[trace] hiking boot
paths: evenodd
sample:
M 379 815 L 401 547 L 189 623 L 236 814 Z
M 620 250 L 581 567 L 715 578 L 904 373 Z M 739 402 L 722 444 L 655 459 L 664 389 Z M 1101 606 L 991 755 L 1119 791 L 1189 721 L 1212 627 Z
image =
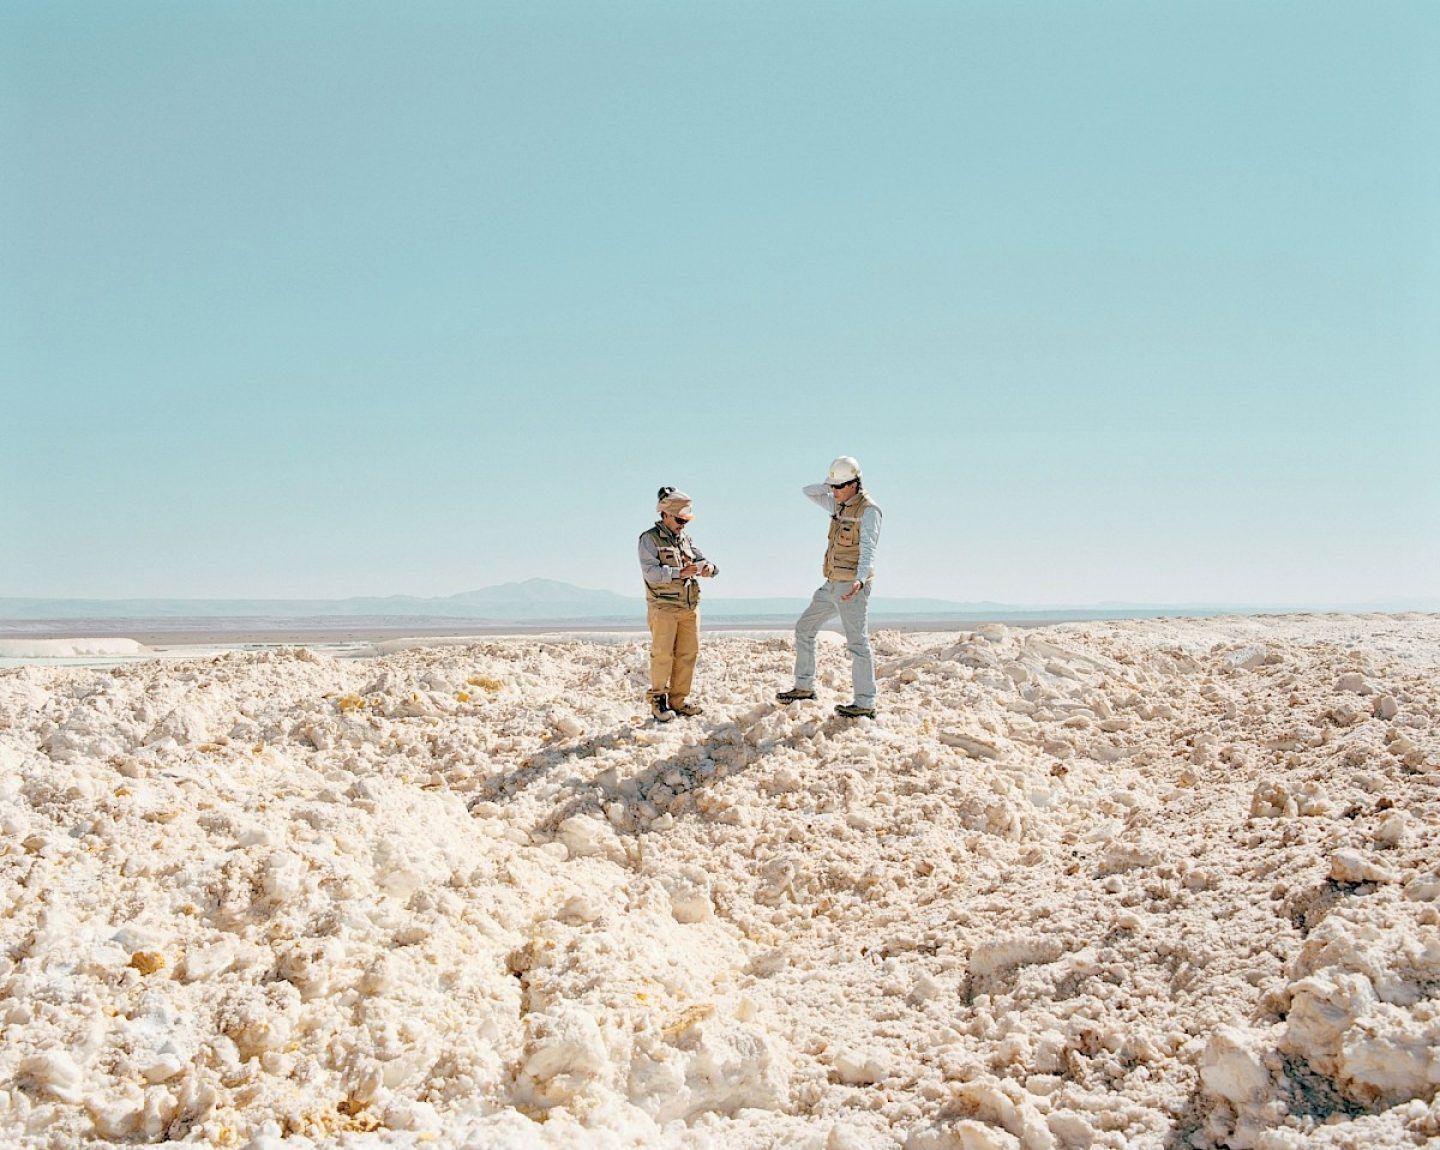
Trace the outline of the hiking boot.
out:
M 863 707 L 853 703 L 837 705 L 834 709 L 837 715 L 846 718 L 857 718 L 864 717 L 873 719 L 876 713 L 874 707 Z
M 652 714 L 657 721 L 663 723 L 673 720 L 676 716 L 675 711 L 671 710 L 668 701 L 668 695 L 656 695 L 651 698 L 650 702 Z
M 697 716 L 703 713 L 702 707 L 685 703 L 672 703 L 670 707 L 671 712 L 676 716 L 688 718 Z
M 795 687 L 785 691 L 779 692 L 775 696 L 777 700 L 787 705 L 797 701 L 815 700 L 816 695 L 813 689 Z

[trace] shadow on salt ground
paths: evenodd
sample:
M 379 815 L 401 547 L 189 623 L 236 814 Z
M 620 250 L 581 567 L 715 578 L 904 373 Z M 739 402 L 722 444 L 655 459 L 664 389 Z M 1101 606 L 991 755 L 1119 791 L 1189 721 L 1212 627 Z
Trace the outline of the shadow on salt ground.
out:
M 527 755 L 516 767 L 485 779 L 476 801 L 493 801 L 517 796 L 530 786 L 558 769 L 585 759 L 591 759 L 603 751 L 632 748 L 637 745 L 634 738 L 636 731 L 644 728 L 645 724 L 630 724 L 573 743 L 547 747 Z
M 569 817 L 582 813 L 606 818 L 618 833 L 641 834 L 665 829 L 672 824 L 652 825 L 668 814 L 672 819 L 689 815 L 706 816 L 704 796 L 714 784 L 737 775 L 764 761 L 773 751 L 808 746 L 816 736 L 829 737 L 854 725 L 853 721 L 832 715 L 802 722 L 785 735 L 757 741 L 750 736 L 757 725 L 783 707 L 779 703 L 758 704 L 737 718 L 713 723 L 704 729 L 704 738 L 686 746 L 633 775 L 622 778 L 614 766 L 587 781 L 571 781 L 572 798 L 561 802 L 537 825 L 536 830 L 554 830 Z
M 1285 1087 L 1279 1094 L 1284 1104 L 1284 1114 L 1310 1120 L 1319 1126 L 1327 1125 L 1338 1116 L 1347 1122 L 1384 1111 L 1357 1103 L 1341 1094 L 1332 1082 L 1316 1072 L 1300 1057 L 1285 1054 L 1282 1059 Z M 1183 1110 L 1173 1112 L 1174 1121 L 1161 1144 L 1163 1150 L 1188 1150 L 1195 1145 L 1195 1135 L 1200 1134 L 1205 1144 L 1229 1145 L 1237 1133 L 1238 1116 L 1222 1102 L 1207 1093 L 1202 1084 L 1197 1083 L 1190 1092 Z M 1257 1130 L 1284 1129 L 1284 1124 L 1277 1115 L 1273 1119 L 1251 1127 L 1243 1144 L 1250 1145 Z

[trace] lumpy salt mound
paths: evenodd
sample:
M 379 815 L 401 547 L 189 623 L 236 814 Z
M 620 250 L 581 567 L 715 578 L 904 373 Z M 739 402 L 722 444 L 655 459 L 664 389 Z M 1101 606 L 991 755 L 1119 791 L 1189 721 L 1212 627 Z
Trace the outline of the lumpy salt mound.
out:
M 882 713 L 875 723 L 833 717 L 849 681 L 842 649 L 822 647 L 819 704 L 776 705 L 793 657 L 786 641 L 706 635 L 700 671 L 705 715 L 660 727 L 647 721 L 644 644 L 505 640 L 438 648 L 402 646 L 370 661 L 336 662 L 299 649 L 96 670 L 25 667 L 0 675 L 0 1143 L 28 1147 L 183 1142 L 268 1150 L 322 1146 L 975 1148 L 1412 1146 L 1440 1136 L 1440 697 L 1440 620 L 1427 616 L 1314 617 L 986 627 L 971 635 L 877 635 Z

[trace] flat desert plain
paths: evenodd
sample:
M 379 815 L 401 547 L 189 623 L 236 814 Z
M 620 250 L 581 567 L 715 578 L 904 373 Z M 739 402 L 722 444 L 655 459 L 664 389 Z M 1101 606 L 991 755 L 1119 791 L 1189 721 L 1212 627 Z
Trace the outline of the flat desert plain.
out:
M 699 677 L 703 717 L 656 726 L 644 711 L 645 642 L 504 638 L 338 661 L 299 647 L 101 668 L 23 666 L 0 672 L 0 1145 L 35 1148 L 177 1143 L 222 1147 L 788 1147 L 815 1150 L 1079 1150 L 1090 1147 L 1412 1147 L 1440 1139 L 1440 617 L 1414 615 L 1170 619 L 876 637 L 882 709 L 876 722 L 839 720 L 830 705 L 848 700 L 848 663 L 838 643 L 822 648 L 821 702 L 781 708 L 771 696 L 791 681 L 788 639 L 706 635 Z

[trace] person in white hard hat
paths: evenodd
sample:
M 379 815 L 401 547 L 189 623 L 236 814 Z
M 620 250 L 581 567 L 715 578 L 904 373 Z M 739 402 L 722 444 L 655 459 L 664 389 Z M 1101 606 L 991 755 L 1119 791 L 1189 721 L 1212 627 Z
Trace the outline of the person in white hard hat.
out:
M 815 699 L 816 643 L 818 630 L 838 613 L 852 661 L 853 701 L 834 708 L 839 715 L 849 718 L 874 717 L 876 688 L 873 657 L 869 640 L 867 612 L 883 513 L 864 491 L 858 461 L 844 455 L 831 462 L 825 483 L 805 486 L 802 492 L 831 515 L 824 569 L 825 581 L 797 622 L 795 634 L 796 654 L 794 687 L 775 696 L 784 703 Z
M 699 648 L 698 630 L 700 589 L 697 579 L 714 577 L 719 571 L 694 544 L 686 530 L 694 515 L 692 498 L 672 487 L 662 487 L 657 494 L 658 522 L 639 537 L 638 554 L 647 594 L 647 619 L 652 639 L 649 700 L 653 716 L 660 722 L 698 715 L 703 709 L 688 702 Z

